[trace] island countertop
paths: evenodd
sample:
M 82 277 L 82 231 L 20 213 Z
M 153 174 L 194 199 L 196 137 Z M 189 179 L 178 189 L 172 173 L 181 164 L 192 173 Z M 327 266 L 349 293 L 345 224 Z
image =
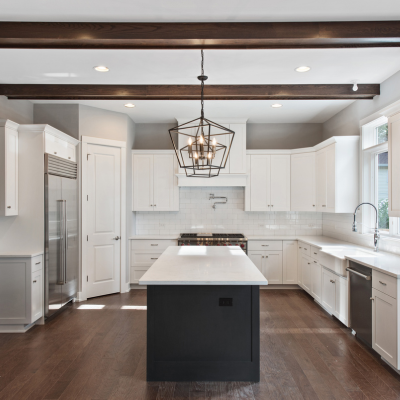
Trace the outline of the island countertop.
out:
M 245 253 L 240 249 L 235 246 L 220 247 L 212 246 L 189 246 L 187 247 L 169 246 L 159 258 L 142 277 L 139 281 L 139 285 L 267 285 L 268 281 Z

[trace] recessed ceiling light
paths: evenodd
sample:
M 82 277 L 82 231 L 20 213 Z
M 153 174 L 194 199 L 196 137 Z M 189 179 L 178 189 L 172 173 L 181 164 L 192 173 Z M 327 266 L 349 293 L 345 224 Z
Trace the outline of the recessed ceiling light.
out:
M 131 108 L 135 107 L 135 105 L 131 103 L 128 103 L 124 105 L 126 106 L 124 107 Z
M 300 72 L 308 72 L 311 68 L 312 67 L 304 66 L 299 66 L 301 67 L 297 67 L 295 70 L 295 71 Z
M 274 108 L 278 108 L 282 107 L 282 104 L 276 103 L 274 104 L 273 104 L 270 106 Z
M 109 70 L 109 68 L 105 66 L 98 66 L 94 67 L 95 70 L 99 72 L 108 72 Z

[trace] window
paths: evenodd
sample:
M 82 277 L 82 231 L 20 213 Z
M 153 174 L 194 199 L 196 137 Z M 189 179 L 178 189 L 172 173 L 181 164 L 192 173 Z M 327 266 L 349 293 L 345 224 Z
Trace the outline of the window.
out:
M 389 218 L 388 203 L 388 191 L 389 187 L 388 176 L 388 125 L 386 117 L 382 117 L 362 127 L 362 201 L 374 204 L 378 210 L 378 227 L 381 233 L 388 235 L 399 235 L 399 218 Z M 362 216 L 362 233 L 370 233 L 375 225 L 375 213 L 371 207 L 365 207 L 361 210 Z

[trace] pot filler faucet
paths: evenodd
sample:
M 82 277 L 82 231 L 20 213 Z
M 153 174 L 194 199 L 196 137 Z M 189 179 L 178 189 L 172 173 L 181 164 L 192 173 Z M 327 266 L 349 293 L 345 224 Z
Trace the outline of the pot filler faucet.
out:
M 353 215 L 354 217 L 353 221 L 352 230 L 353 232 L 357 232 L 356 214 L 358 210 L 359 207 L 363 205 L 368 205 L 372 206 L 375 210 L 376 216 L 375 226 L 374 233 L 374 251 L 377 252 L 378 250 L 378 245 L 380 237 L 380 234 L 378 228 L 378 213 L 377 209 L 374 204 L 368 203 L 362 203 L 357 206 Z

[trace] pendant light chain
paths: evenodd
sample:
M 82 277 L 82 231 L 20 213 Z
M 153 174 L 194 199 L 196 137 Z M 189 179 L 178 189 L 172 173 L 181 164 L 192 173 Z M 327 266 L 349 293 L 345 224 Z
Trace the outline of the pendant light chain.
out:
M 203 120 L 204 116 L 204 79 L 202 79 L 201 82 L 201 117 Z M 202 49 L 201 52 L 201 76 L 204 77 L 204 53 Z

